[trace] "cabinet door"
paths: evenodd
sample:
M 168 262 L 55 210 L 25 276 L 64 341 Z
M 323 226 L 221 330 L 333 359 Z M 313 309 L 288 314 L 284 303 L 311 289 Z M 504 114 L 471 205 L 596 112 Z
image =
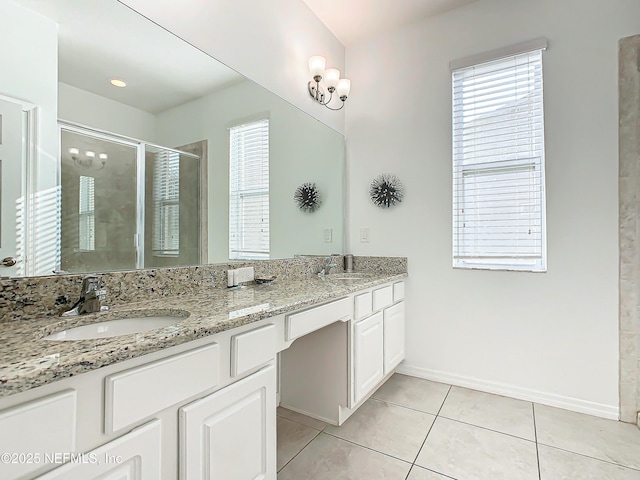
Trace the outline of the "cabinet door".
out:
M 370 317 L 355 324 L 354 331 L 354 370 L 355 392 L 354 391 L 355 402 L 360 401 L 383 377 L 383 313 L 379 312 Z
M 65 453 L 60 452 L 50 459 L 54 462 L 68 461 L 68 463 L 38 478 L 39 480 L 157 480 L 161 478 L 161 430 L 159 420 L 154 420 L 88 453 L 64 457 Z
M 181 408 L 179 415 L 180 443 L 180 480 L 276 480 L 276 415 L 275 368 L 273 363 L 259 371 L 210 395 Z
M 401 302 L 384 310 L 384 374 L 386 375 L 392 370 L 404 359 L 405 351 L 405 325 L 404 302 Z

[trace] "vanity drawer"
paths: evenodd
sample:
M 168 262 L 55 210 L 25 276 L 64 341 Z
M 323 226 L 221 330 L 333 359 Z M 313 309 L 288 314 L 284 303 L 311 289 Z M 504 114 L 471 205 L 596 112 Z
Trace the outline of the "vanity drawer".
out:
M 286 330 L 287 340 L 291 340 L 312 332 L 339 320 L 346 321 L 351 315 L 351 301 L 348 297 L 339 300 L 307 310 L 303 312 L 291 315 L 286 318 Z
M 362 294 L 356 295 L 354 301 L 354 306 L 355 310 L 354 312 L 354 316 L 356 320 L 361 319 L 367 316 L 372 313 L 372 292 L 367 292 Z
M 218 344 L 212 344 L 119 373 L 107 376 L 105 380 L 105 433 L 112 433 L 142 420 L 187 398 L 217 385 L 220 359 Z
M 261 365 L 271 360 L 275 357 L 276 333 L 276 327 L 272 324 L 264 326 L 241 334 L 235 335 L 231 338 L 231 376 L 237 376 L 253 368 Z
M 392 284 L 384 287 L 377 289 L 373 291 L 373 310 L 376 311 L 380 310 L 392 304 L 393 302 L 393 289 Z
M 404 299 L 405 293 L 405 283 L 401 281 L 394 284 L 393 285 L 393 301 L 396 302 Z
M 40 468 L 44 462 L 44 455 L 54 452 L 75 452 L 76 426 L 76 390 L 68 390 L 49 396 L 12 408 L 0 412 L 0 453 L 11 455 L 7 462 L 0 462 L 0 478 L 6 479 L 22 477 Z

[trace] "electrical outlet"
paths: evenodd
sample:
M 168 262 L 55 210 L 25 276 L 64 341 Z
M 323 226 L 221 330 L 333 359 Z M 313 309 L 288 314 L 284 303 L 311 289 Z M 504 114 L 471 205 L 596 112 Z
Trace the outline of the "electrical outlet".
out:
M 326 229 L 324 229 L 324 242 L 327 243 L 332 243 L 332 229 L 328 228 Z
M 369 228 L 361 228 L 360 231 L 360 242 L 363 243 L 369 243 L 369 239 L 370 235 Z

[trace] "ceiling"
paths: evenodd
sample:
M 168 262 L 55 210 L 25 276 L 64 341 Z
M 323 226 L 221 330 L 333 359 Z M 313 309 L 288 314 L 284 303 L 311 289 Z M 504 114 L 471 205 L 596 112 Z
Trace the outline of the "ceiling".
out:
M 59 25 L 58 67 L 59 81 L 128 105 L 155 114 L 243 80 L 244 77 L 114 0 L 17 0 L 20 4 L 56 21 Z M 126 88 L 113 87 L 109 81 L 113 78 L 123 78 L 128 84 Z
M 312 11 L 329 29 L 338 39 L 345 46 L 397 27 L 408 24 L 420 19 L 445 12 L 473 2 L 478 0 L 303 0 Z
M 15 0 L 25 6 L 59 23 L 59 81 L 154 114 L 155 114 L 243 80 L 242 76 L 114 0 Z M 345 46 L 354 42 L 419 19 L 453 9 L 478 0 L 303 0 Z M 127 88 L 115 88 L 108 82 L 112 78 L 122 78 L 128 82 Z

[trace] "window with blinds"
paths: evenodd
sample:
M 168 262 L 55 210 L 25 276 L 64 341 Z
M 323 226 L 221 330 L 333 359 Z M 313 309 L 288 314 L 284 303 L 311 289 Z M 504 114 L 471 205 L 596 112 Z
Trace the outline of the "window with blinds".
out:
M 152 243 L 153 255 L 158 256 L 178 256 L 180 245 L 180 214 L 179 203 L 180 157 L 178 152 L 167 150 L 162 150 L 155 153 L 153 177 L 153 201 L 154 209 Z
M 230 163 L 229 186 L 229 259 L 268 259 L 270 246 L 269 233 L 269 119 L 257 121 L 230 128 Z
M 542 49 L 453 70 L 453 267 L 537 271 L 546 271 L 545 203 L 544 194 L 544 146 Z
M 95 177 L 79 176 L 79 192 L 78 241 L 78 247 L 80 251 L 95 251 Z

